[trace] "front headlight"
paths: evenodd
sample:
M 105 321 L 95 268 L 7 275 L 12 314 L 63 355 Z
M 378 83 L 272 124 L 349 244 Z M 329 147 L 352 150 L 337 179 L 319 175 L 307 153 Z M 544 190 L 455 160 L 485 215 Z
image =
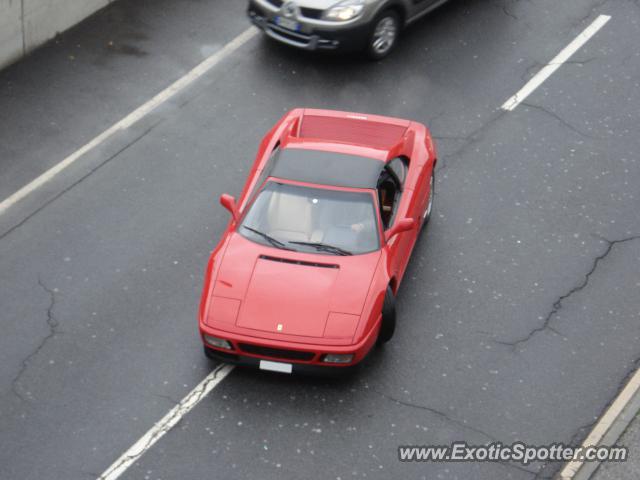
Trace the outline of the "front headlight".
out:
M 325 354 L 321 361 L 327 363 L 331 363 L 344 364 L 352 362 L 354 355 L 352 354 Z
M 231 344 L 227 340 L 216 337 L 210 336 L 205 334 L 204 336 L 203 336 L 206 343 L 214 347 L 230 350 L 234 349 L 233 348 Z
M 358 16 L 363 11 L 365 0 L 344 0 L 328 10 L 325 16 L 326 19 L 336 21 L 345 21 L 350 20 Z

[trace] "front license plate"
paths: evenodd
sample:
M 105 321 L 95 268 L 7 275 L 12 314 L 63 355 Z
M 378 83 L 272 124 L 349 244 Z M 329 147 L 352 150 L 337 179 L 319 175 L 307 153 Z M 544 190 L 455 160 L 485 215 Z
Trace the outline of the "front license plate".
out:
M 286 29 L 294 31 L 299 31 L 300 27 L 300 25 L 297 21 L 286 18 L 285 17 L 277 16 L 275 19 L 275 23 L 279 26 Z
M 268 361 L 264 360 L 260 360 L 259 367 L 260 369 L 265 370 L 283 373 L 292 374 L 292 364 Z

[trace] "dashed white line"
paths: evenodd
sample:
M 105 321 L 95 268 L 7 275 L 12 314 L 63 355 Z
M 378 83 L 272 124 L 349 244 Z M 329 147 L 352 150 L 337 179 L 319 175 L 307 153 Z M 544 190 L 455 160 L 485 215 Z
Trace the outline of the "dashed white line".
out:
M 97 480 L 115 480 L 119 477 L 175 425 L 194 407 L 208 395 L 234 368 L 232 365 L 222 364 L 216 368 L 158 422 L 114 462 Z
M 8 197 L 0 203 L 0 216 L 12 206 L 45 184 L 88 152 L 109 138 L 117 132 L 126 129 L 165 102 L 186 88 L 247 42 L 259 32 L 255 27 L 250 27 L 237 36 L 222 48 L 204 60 L 185 75 L 176 81 L 145 103 L 51 168 L 29 183 Z
M 512 111 L 534 91 L 592 37 L 612 18 L 607 15 L 600 15 L 587 27 L 568 45 L 555 57 L 547 64 L 532 78 L 513 96 L 508 99 L 501 107 L 503 110 Z

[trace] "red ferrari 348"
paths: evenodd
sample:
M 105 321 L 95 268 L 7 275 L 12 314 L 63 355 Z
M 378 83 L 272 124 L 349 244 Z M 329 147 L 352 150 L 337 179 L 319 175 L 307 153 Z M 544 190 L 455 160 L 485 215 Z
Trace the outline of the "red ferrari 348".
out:
M 342 371 L 361 362 L 375 344 L 390 341 L 396 327 L 395 298 L 416 241 L 432 212 L 436 149 L 427 127 L 412 121 L 374 115 L 310 109 L 295 109 L 284 116 L 262 140 L 256 159 L 239 199 L 223 193 L 219 201 L 231 214 L 230 222 L 208 262 L 199 312 L 199 328 L 207 357 L 284 373 L 324 369 Z

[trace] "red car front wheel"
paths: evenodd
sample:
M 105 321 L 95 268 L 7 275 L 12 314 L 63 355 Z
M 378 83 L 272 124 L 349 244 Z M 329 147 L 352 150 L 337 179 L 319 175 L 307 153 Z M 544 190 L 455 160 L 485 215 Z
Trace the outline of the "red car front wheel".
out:
M 388 342 L 393 336 L 395 330 L 396 322 L 395 297 L 389 285 L 387 289 L 382 310 L 382 322 L 377 341 L 378 345 Z

